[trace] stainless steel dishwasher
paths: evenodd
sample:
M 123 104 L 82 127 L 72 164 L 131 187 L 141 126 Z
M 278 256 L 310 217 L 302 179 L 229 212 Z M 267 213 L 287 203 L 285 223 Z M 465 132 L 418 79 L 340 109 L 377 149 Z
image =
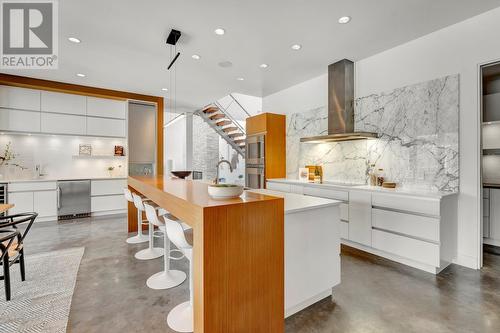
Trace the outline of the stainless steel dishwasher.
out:
M 90 216 L 91 210 L 91 196 L 90 198 L 91 185 L 90 180 L 63 180 L 57 182 L 57 195 L 58 217 L 59 220 L 83 217 L 87 217 Z

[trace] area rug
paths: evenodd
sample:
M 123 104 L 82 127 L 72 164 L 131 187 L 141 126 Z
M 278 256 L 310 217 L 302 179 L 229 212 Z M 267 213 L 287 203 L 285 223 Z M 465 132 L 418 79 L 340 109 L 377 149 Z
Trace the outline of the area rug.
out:
M 3 281 L 0 281 L 0 332 L 4 333 L 11 332 L 47 332 L 66 332 L 72 297 L 74 291 L 78 269 L 84 252 L 84 248 L 73 248 L 63 250 L 49 252 L 26 256 L 26 281 L 21 281 L 18 264 L 11 266 L 11 286 L 12 294 L 11 301 L 6 302 Z

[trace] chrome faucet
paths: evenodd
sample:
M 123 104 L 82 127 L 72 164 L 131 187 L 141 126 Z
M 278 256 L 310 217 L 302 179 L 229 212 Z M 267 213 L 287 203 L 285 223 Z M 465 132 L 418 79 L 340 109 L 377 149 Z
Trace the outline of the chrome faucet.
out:
M 230 171 L 231 172 L 233 172 L 233 168 L 231 164 L 228 160 L 222 159 L 217 164 L 217 172 L 215 182 L 215 184 L 219 184 L 219 166 L 223 163 L 227 163 L 229 165 Z

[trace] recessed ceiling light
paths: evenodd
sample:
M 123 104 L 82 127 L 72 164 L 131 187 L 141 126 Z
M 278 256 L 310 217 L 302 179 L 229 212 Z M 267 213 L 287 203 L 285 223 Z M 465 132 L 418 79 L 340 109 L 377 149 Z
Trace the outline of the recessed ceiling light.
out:
M 267 68 L 268 66 L 268 64 L 264 63 L 262 64 L 260 64 L 259 67 L 262 68 Z
M 302 46 L 299 44 L 295 44 L 291 46 L 291 49 L 294 50 L 300 50 Z
M 237 79 L 238 81 L 242 81 L 245 79 L 242 77 L 238 77 Z
M 193 54 L 192 57 L 193 59 L 198 60 L 202 57 L 196 54 Z
M 350 22 L 351 18 L 352 17 L 346 16 L 342 16 L 344 17 L 340 17 L 338 20 L 339 23 L 341 24 L 345 24 Z
M 223 35 L 225 34 L 225 30 L 222 28 L 218 28 L 214 30 L 215 34 L 219 35 Z
M 84 78 L 82 77 L 86 77 L 86 75 L 82 73 L 77 73 L 76 76 Z
M 69 37 L 68 40 L 73 43 L 81 43 L 81 40 L 75 37 Z
M 161 88 L 161 90 L 167 92 L 168 90 L 168 88 Z

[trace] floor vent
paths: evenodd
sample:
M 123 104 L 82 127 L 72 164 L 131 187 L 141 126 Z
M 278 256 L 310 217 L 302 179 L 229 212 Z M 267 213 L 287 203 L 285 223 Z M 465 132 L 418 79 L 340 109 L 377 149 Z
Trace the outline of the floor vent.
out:
M 64 220 L 75 219 L 79 218 L 83 218 L 90 217 L 91 215 L 91 213 L 83 213 L 79 214 L 73 214 L 57 216 L 59 221 Z

